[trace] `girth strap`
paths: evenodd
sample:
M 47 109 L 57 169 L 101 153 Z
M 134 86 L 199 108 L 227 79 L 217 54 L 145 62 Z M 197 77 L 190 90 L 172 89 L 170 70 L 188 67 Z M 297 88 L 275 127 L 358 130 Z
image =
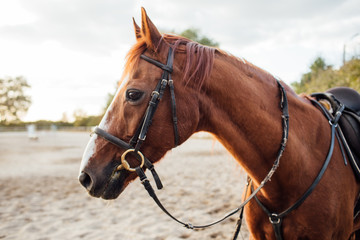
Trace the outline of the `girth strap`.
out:
M 245 206 L 243 206 L 240 211 L 239 218 L 238 218 L 234 234 L 233 235 L 233 240 L 235 240 L 237 239 L 241 229 L 243 219 L 244 207 Z M 246 187 L 244 195 L 244 200 L 242 201 L 246 202 L 245 201 L 249 187 L 251 182 L 251 179 L 248 175 L 247 180 Z

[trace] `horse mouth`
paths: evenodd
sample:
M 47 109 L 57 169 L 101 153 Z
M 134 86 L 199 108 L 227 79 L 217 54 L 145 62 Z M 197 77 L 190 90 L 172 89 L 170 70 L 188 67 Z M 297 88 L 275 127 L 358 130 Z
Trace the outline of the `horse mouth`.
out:
M 102 198 L 108 200 L 116 199 L 123 191 L 132 179 L 136 178 L 136 174 L 133 174 L 125 169 L 117 170 L 118 165 L 118 161 L 113 160 L 104 168 L 102 170 L 97 172 L 93 172 L 87 169 L 81 172 L 79 176 L 79 180 L 81 184 L 87 191 L 90 196 L 97 198 Z
M 110 177 L 104 189 L 104 190 L 100 196 L 102 198 L 106 200 L 110 200 L 115 199 L 121 194 L 124 189 L 124 181 L 126 178 L 128 174 L 125 173 L 125 171 L 115 171 Z

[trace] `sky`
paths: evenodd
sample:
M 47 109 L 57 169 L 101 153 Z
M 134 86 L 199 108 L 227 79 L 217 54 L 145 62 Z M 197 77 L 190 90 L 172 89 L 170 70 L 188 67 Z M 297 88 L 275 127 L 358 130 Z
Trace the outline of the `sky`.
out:
M 354 36 L 360 32 L 360 0 L 228 0 L 204 0 L 200 1 L 188 0 L 177 1 L 161 0 L 6 0 L 0 0 L 0 78 L 22 76 L 26 78 L 31 87 L 28 93 L 32 98 L 32 105 L 23 120 L 32 121 L 43 119 L 60 121 L 65 113 L 70 120 L 75 111 L 81 110 L 89 115 L 96 115 L 102 112 L 107 100 L 107 94 L 116 92 L 116 83 L 121 77 L 126 53 L 135 42 L 135 38 L 132 21 L 133 16 L 139 24 L 141 20 L 141 6 L 145 7 L 148 15 L 161 32 L 180 32 L 188 28 L 197 28 L 203 34 L 219 43 L 221 49 L 245 59 L 277 76 L 289 84 L 300 79 L 302 74 L 308 71 L 311 64 L 318 56 L 324 57 L 327 63 L 337 67 L 342 63 L 343 47 L 353 43 L 360 35 Z

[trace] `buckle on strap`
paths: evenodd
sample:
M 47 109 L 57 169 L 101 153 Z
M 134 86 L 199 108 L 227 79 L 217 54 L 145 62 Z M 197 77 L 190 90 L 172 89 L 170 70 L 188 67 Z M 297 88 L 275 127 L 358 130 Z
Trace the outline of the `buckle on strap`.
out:
M 337 126 L 339 121 L 341 116 L 342 116 L 343 111 L 345 108 L 346 107 L 342 104 L 340 104 L 340 106 L 336 113 L 334 114 L 334 118 L 329 120 L 329 124 L 332 126 L 333 124 L 336 128 Z
M 154 90 L 151 94 L 151 96 L 157 95 L 157 97 L 160 95 L 158 91 Z
M 190 223 L 185 223 L 184 226 L 185 228 L 193 230 L 194 228 L 194 226 Z
M 161 81 L 161 85 L 167 86 L 166 85 L 168 84 L 168 80 L 166 79 L 162 79 Z
M 275 224 L 280 224 L 282 219 L 281 220 L 281 216 L 280 218 L 279 215 L 275 213 L 272 213 L 269 217 L 269 219 L 270 223 L 274 225 Z

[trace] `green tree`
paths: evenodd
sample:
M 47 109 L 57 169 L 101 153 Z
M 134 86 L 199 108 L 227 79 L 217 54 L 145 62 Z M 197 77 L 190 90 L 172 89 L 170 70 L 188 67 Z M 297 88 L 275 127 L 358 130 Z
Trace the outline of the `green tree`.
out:
M 19 121 L 20 117 L 21 117 L 26 113 L 29 108 L 31 104 L 31 97 L 24 92 L 31 87 L 23 76 L 19 76 L 14 78 L 8 77 L 0 80 L 0 123 L 5 124 L 12 122 Z
M 104 115 L 110 105 L 114 97 L 115 97 L 116 91 L 119 86 L 120 79 L 119 81 L 118 79 L 118 82 L 117 80 L 114 88 L 114 92 L 112 93 L 108 93 L 106 97 L 106 101 L 103 109 L 103 113 Z
M 339 70 L 338 72 L 339 84 L 343 85 L 344 86 L 350 87 L 360 92 L 360 59 L 355 59 L 355 58 L 351 60 L 346 62 L 345 63 Z
M 204 35 L 202 35 L 200 34 L 200 30 L 195 28 L 190 28 L 185 30 L 178 35 L 180 35 L 184 37 L 204 45 L 215 47 L 219 47 L 219 43 L 215 41 Z
M 330 88 L 341 86 L 349 87 L 354 89 L 360 92 L 360 59 L 353 59 L 347 62 L 337 70 L 333 70 L 332 66 L 326 64 L 324 59 L 318 57 L 310 67 L 310 71 L 302 75 L 300 82 L 292 83 L 292 86 L 297 93 L 304 93 L 323 92 Z
M 110 105 L 115 95 L 115 93 L 108 93 L 106 98 L 106 102 L 104 107 L 103 109 L 104 114 Z M 118 85 L 117 86 L 118 88 Z
M 73 126 L 77 127 L 78 126 L 95 126 L 99 124 L 102 118 L 102 115 L 94 116 L 89 116 L 81 109 L 76 109 L 73 114 L 75 121 L 73 122 Z
M 100 122 L 102 118 L 102 115 L 97 115 L 99 116 L 87 116 L 80 118 L 76 119 L 73 124 L 73 126 L 94 126 L 99 125 Z

